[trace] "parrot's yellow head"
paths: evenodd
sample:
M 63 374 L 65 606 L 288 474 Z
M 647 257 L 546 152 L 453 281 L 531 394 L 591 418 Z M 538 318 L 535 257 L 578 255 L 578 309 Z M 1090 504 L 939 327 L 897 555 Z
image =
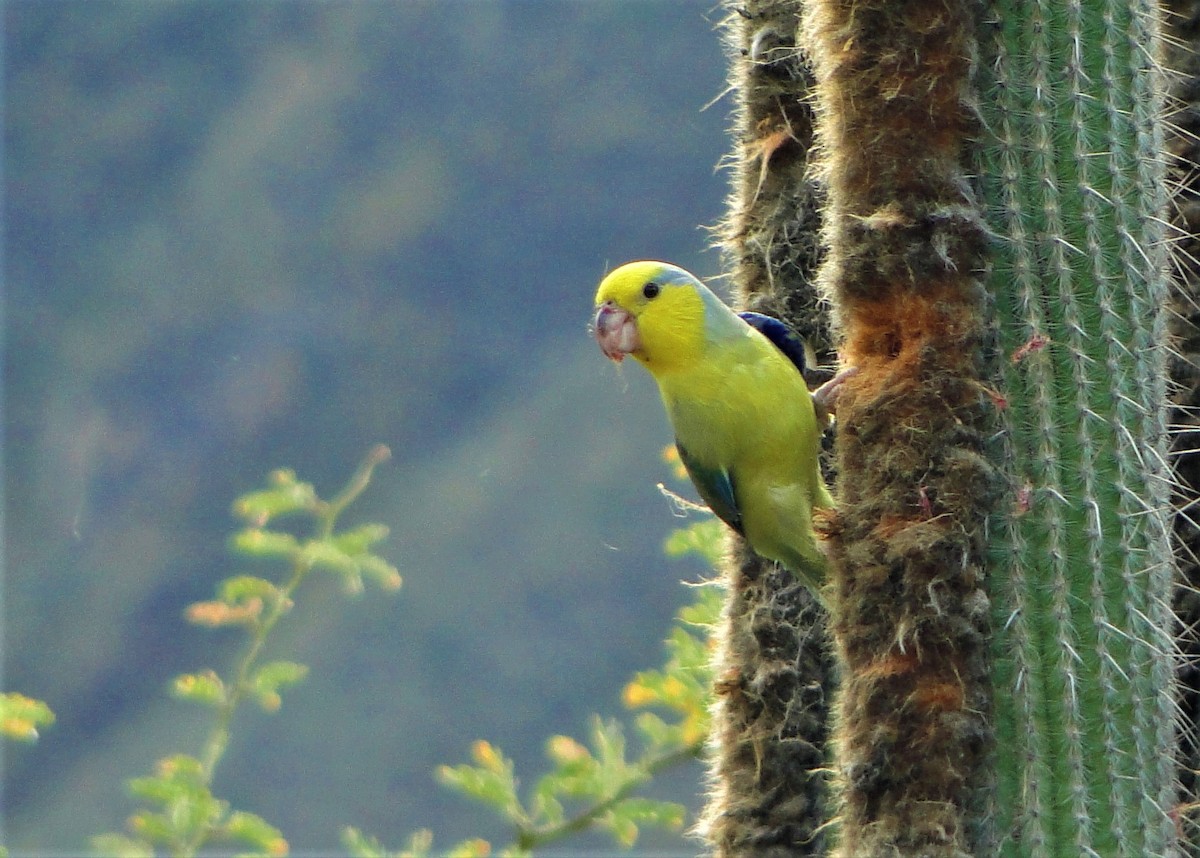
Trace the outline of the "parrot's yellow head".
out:
M 700 355 L 705 343 L 706 305 L 721 302 L 699 280 L 681 268 L 656 260 L 626 263 L 608 274 L 599 285 L 595 298 L 596 310 L 593 322 L 594 334 L 604 354 L 617 363 L 630 354 L 654 374 L 686 365 Z

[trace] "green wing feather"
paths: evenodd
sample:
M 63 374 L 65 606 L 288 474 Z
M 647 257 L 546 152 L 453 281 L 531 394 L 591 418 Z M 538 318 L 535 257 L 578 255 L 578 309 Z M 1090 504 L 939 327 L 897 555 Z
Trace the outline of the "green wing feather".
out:
M 745 536 L 741 512 L 738 506 L 732 475 L 727 469 L 706 467 L 689 454 L 685 447 L 676 440 L 676 445 L 681 461 L 701 497 L 718 517 L 741 535 Z

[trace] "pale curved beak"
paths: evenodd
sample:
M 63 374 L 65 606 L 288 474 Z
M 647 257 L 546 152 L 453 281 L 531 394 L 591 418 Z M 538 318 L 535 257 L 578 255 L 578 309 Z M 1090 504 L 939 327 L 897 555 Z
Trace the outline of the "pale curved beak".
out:
M 627 355 L 641 348 L 640 336 L 635 318 L 627 311 L 611 301 L 606 301 L 597 308 L 593 323 L 594 335 L 604 355 L 614 361 L 619 362 Z

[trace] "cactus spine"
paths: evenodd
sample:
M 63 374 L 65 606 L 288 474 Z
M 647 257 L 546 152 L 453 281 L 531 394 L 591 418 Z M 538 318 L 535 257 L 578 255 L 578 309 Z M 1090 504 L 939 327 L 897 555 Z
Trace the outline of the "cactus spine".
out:
M 1173 754 L 1171 574 L 1164 413 L 1164 309 L 1168 287 L 1159 225 L 1165 213 L 1162 174 L 1161 85 L 1156 68 L 1157 9 L 1141 0 L 1054 3 L 1037 0 L 1019 6 L 998 1 L 991 7 L 979 82 L 983 118 L 991 133 L 982 151 L 980 170 L 992 228 L 999 234 L 990 284 L 996 297 L 1003 389 L 1011 406 L 1003 412 L 1006 466 L 1018 485 L 1019 507 L 994 533 L 995 720 L 1000 748 L 996 819 L 1003 855 L 1162 855 L 1172 844 Z

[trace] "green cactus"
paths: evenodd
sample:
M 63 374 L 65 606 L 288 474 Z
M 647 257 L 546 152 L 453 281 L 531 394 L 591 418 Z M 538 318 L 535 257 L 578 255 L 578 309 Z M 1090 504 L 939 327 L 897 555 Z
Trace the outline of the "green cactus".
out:
M 996 5 L 981 50 L 979 85 L 982 116 L 991 133 L 979 161 L 990 226 L 998 233 L 991 282 L 997 309 L 1003 388 L 1010 405 L 1003 413 L 1005 468 L 1018 484 L 1018 509 L 993 531 L 994 574 L 992 580 L 998 755 L 996 829 L 1004 854 L 1164 855 L 1174 835 L 1172 621 L 1169 605 L 1173 562 L 1169 537 L 1169 476 L 1165 463 L 1165 312 L 1168 287 L 1161 227 L 1164 210 L 1161 80 L 1156 67 L 1157 7 L 1149 2 L 1102 0 L 1089 4 Z

